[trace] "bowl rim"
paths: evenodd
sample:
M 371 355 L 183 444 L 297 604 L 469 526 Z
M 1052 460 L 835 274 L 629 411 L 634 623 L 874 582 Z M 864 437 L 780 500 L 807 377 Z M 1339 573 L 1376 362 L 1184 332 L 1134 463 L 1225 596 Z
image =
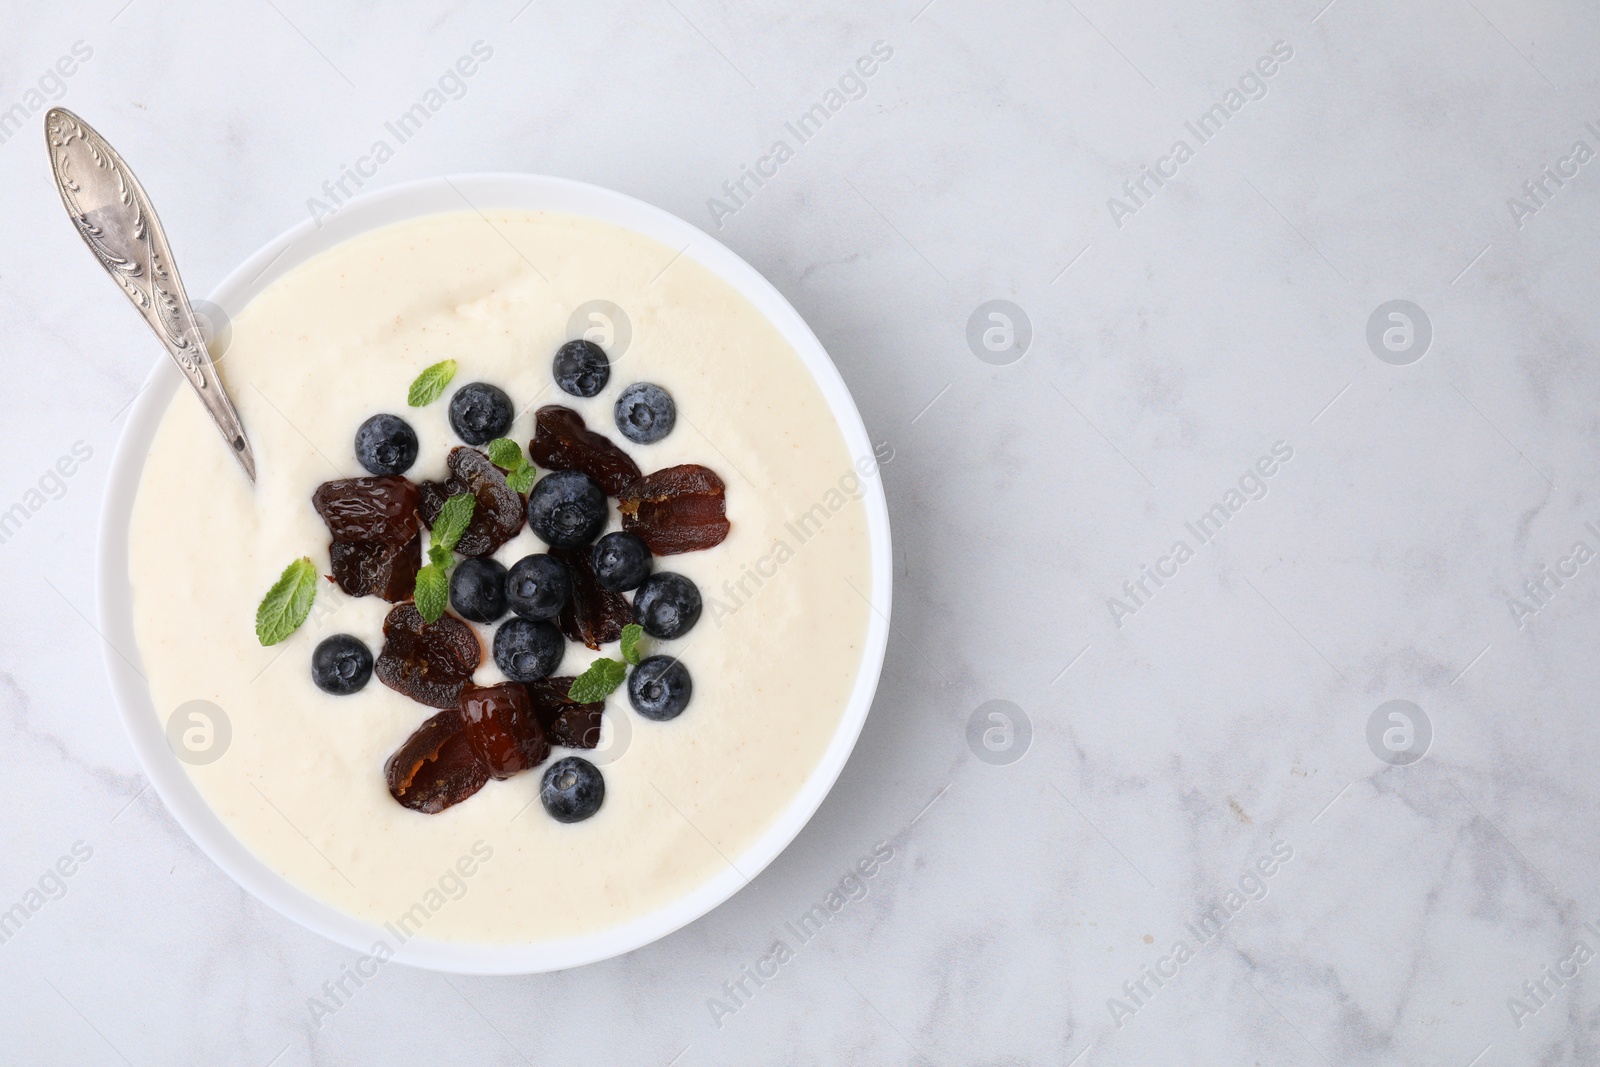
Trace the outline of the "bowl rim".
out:
M 240 886 L 291 920 L 363 955 L 385 943 L 395 961 L 449 973 L 494 975 L 548 972 L 600 961 L 647 945 L 706 915 L 749 883 L 799 835 L 829 793 L 855 746 L 876 692 L 889 636 L 892 554 L 888 515 L 881 477 L 862 478 L 871 563 L 868 627 L 857 676 L 837 727 L 816 767 L 768 828 L 737 858 L 715 876 L 660 908 L 613 927 L 580 936 L 525 944 L 466 943 L 414 936 L 395 945 L 396 932 L 346 913 L 315 897 L 258 859 L 212 810 L 170 749 L 145 680 L 134 632 L 128 566 L 128 529 L 148 446 L 182 378 L 169 358 L 162 354 L 140 388 L 115 447 L 100 518 L 96 556 L 96 609 L 103 638 L 102 652 L 120 717 L 144 771 L 164 804 L 197 845 Z M 366 232 L 410 219 L 454 211 L 507 209 L 563 213 L 599 219 L 652 237 L 712 271 L 754 304 L 794 348 L 826 399 L 853 461 L 875 454 L 870 439 L 844 381 L 822 345 L 795 309 L 765 277 L 716 239 L 673 214 L 625 194 L 570 179 L 518 173 L 473 173 L 421 179 L 352 197 L 330 218 L 307 219 L 270 240 L 222 279 L 208 299 L 232 316 L 280 276 L 323 251 Z

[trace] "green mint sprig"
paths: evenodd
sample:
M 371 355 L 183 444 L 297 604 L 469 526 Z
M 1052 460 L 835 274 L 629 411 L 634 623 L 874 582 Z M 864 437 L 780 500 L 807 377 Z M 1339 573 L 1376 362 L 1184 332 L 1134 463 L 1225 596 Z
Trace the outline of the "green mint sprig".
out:
M 506 471 L 507 485 L 515 492 L 526 493 L 531 489 L 536 477 L 536 469 L 523 455 L 521 447 L 514 441 L 508 438 L 499 438 L 489 442 L 487 447 L 490 460 L 496 466 Z
M 422 371 L 410 386 L 408 393 L 408 405 L 414 407 L 423 407 L 438 399 L 458 371 L 456 361 L 447 359 L 431 366 Z
M 631 623 L 624 626 L 620 639 L 620 650 L 624 659 L 629 665 L 637 666 L 642 658 L 638 646 L 644 632 L 642 626 L 636 623 Z
M 418 570 L 414 598 L 416 609 L 428 624 L 435 623 L 442 617 L 448 605 L 448 573 L 454 562 L 453 550 L 470 523 L 477 502 L 471 493 L 461 493 L 448 498 L 432 528 L 428 553 L 430 562 Z
M 597 659 L 580 675 L 573 682 L 569 691 L 569 699 L 579 703 L 592 703 L 604 700 L 621 685 L 625 678 L 628 666 L 637 666 L 641 660 L 639 645 L 644 630 L 637 624 L 629 624 L 623 628 L 621 636 L 621 652 L 624 662 L 606 658 Z
M 288 565 L 260 603 L 256 616 L 256 633 L 261 645 L 270 646 L 283 641 L 301 625 L 308 616 L 316 595 L 317 569 L 309 557 L 301 557 Z
M 431 531 L 430 558 L 434 564 L 447 565 L 452 559 L 450 555 L 469 525 L 474 513 L 476 501 L 472 493 L 463 492 L 452 496 L 445 501 Z
M 448 582 L 444 570 L 430 563 L 418 570 L 414 595 L 414 601 L 417 611 L 428 624 L 436 623 L 443 615 L 448 603 Z
M 592 703 L 602 701 L 621 685 L 626 675 L 626 663 L 603 657 L 593 661 L 587 669 L 573 681 L 568 694 L 571 700 L 578 703 Z

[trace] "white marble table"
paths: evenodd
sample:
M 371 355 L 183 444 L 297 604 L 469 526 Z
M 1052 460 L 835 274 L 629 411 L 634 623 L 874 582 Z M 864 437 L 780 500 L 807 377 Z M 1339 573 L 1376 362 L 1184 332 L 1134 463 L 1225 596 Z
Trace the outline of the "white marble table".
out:
M 1593 626 L 1600 590 L 1600 378 L 1596 302 L 1600 12 L 1575 0 L 972 3 L 742 7 L 695 1 L 325 7 L 299 0 L 206 4 L 145 0 L 23 6 L 0 9 L 0 310 L 4 416 L 0 428 L 0 781 L 0 906 L 32 910 L 0 948 L 0 1063 L 1074 1064 L 1506 1065 L 1596 1063 L 1600 997 L 1586 964 L 1600 948 Z M 61 217 L 41 146 L 42 107 L 54 96 L 98 125 L 139 168 L 199 293 L 269 237 L 353 191 L 445 172 L 524 169 L 582 179 L 630 192 L 699 224 L 761 269 L 811 321 L 854 391 L 872 435 L 895 449 L 884 476 L 897 538 L 895 631 L 873 716 L 836 790 L 795 845 L 724 908 L 642 952 L 570 973 L 512 979 L 453 978 L 391 966 L 315 1022 L 309 1006 L 355 957 L 257 904 L 198 852 L 146 788 L 103 681 L 92 611 L 94 525 L 122 412 L 158 353 Z M 881 841 L 894 857 L 808 942 L 784 930 Z M 744 977 L 782 938 L 792 956 L 761 987 Z M 439 81 L 477 41 L 492 52 L 470 79 Z M 402 140 L 386 126 L 421 101 L 428 118 Z M 994 299 L 1025 309 L 1006 323 L 973 312 Z M 1008 735 L 988 702 L 1021 709 Z

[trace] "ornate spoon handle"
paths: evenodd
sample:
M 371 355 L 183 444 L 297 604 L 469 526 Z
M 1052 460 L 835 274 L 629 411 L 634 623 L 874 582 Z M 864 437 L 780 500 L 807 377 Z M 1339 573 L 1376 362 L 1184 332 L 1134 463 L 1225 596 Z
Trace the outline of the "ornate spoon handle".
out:
M 143 189 L 126 163 L 97 132 L 68 110 L 55 107 L 46 114 L 46 140 L 59 195 L 80 236 L 145 319 L 190 382 L 252 483 L 256 480 L 253 454 L 237 413 L 218 376 L 198 322 L 176 268 L 164 231 Z

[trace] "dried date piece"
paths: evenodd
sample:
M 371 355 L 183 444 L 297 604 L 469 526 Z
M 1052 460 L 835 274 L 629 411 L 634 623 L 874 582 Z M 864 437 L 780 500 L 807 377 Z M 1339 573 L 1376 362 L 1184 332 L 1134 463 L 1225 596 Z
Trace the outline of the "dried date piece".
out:
M 335 541 L 374 542 L 402 545 L 411 540 L 418 532 L 416 513 L 419 505 L 419 489 L 404 477 L 393 475 L 336 480 L 322 483 L 312 496 L 313 505 L 326 524 Z
M 581 749 L 593 749 L 599 744 L 604 701 L 581 703 L 571 700 L 569 693 L 574 678 L 569 676 L 544 679 L 526 686 L 535 711 L 552 744 Z
M 549 756 L 550 744 L 525 687 L 519 683 L 509 682 L 486 687 L 470 685 L 463 688 L 458 705 L 468 740 L 493 779 L 504 779 L 541 763 Z
M 571 579 L 571 595 L 561 609 L 557 622 L 562 633 L 569 639 L 581 642 L 591 649 L 598 650 L 603 644 L 619 640 L 623 627 L 634 620 L 631 605 L 623 595 L 605 589 L 599 584 L 587 550 L 566 549 L 553 546 L 548 549 L 549 554 L 567 566 Z
M 431 530 L 444 504 L 451 496 L 469 492 L 475 497 L 475 507 L 469 525 L 455 546 L 455 552 L 468 557 L 488 556 L 520 532 L 526 521 L 525 505 L 522 496 L 508 487 L 504 473 L 494 466 L 485 454 L 472 448 L 458 446 L 452 450 L 447 460 L 450 476 L 443 482 L 423 482 L 420 487 L 419 512 Z
M 462 689 L 482 659 L 482 647 L 473 629 L 467 623 L 447 614 L 434 624 L 427 624 L 412 603 L 397 605 L 387 616 L 384 626 L 384 646 L 375 664 L 375 673 L 383 683 L 420 703 L 437 708 L 455 708 Z
M 384 765 L 385 778 L 392 796 L 403 806 L 427 814 L 435 814 L 474 795 L 489 780 L 490 772 L 468 740 L 466 726 L 459 711 L 451 708 L 432 716 L 391 755 Z
M 721 543 L 728 535 L 730 524 L 725 516 L 725 485 L 719 476 L 702 465 L 689 464 L 666 468 L 646 476 L 625 489 L 619 499 L 623 529 L 641 536 L 654 555 L 667 555 L 711 548 Z
M 381 542 L 333 541 L 330 552 L 334 579 L 342 591 L 351 596 L 376 595 L 391 602 L 406 600 L 414 595 L 417 573 L 421 564 L 421 533 L 400 546 Z
M 561 405 L 547 405 L 536 411 L 536 433 L 529 446 L 529 454 L 537 465 L 552 471 L 579 470 L 600 485 L 609 496 L 615 497 L 642 475 L 640 469 L 623 450 L 602 434 L 588 429 L 578 412 Z

